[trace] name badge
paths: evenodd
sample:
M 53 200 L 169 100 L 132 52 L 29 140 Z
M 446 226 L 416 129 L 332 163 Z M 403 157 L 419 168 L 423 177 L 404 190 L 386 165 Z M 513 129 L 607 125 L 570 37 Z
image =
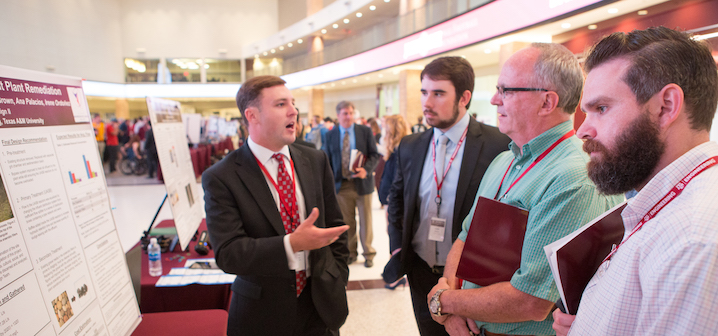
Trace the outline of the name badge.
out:
M 296 271 L 305 270 L 306 270 L 306 251 L 300 251 L 295 253 L 295 257 L 297 261 L 297 266 Z
M 442 242 L 444 241 L 445 230 L 446 224 L 446 219 L 438 218 L 433 216 L 430 223 L 429 240 L 433 241 Z

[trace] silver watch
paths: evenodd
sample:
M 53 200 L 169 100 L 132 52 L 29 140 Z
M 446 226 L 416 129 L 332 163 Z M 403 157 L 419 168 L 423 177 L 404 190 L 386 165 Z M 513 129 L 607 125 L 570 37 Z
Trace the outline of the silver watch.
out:
M 441 311 L 442 307 L 441 306 L 440 297 L 443 292 L 447 290 L 448 289 L 439 289 L 441 290 L 437 290 L 430 300 L 429 309 L 431 313 L 437 316 L 442 316 Z

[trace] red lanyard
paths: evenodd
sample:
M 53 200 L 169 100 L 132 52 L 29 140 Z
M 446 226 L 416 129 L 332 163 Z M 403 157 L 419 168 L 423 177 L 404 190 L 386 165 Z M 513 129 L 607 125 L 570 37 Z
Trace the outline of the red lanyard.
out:
M 544 158 L 556 147 L 562 142 L 575 134 L 575 130 L 572 129 L 564 135 L 543 152 L 540 156 L 536 158 L 530 166 L 512 183 L 502 196 L 498 200 L 504 198 L 514 185 L 520 180 L 540 161 Z M 501 180 L 500 184 L 494 199 L 497 199 L 498 196 L 505 178 L 511 168 L 513 164 L 514 160 L 512 160 Z
M 284 200 L 280 195 L 280 202 L 287 212 L 288 213 L 293 213 L 294 210 L 298 214 L 298 205 L 296 201 L 292 202 L 289 200 Z M 255 159 L 261 169 L 268 178 L 279 195 L 279 190 L 278 185 L 267 170 L 265 166 L 255 157 Z M 294 182 L 295 178 L 295 174 L 293 162 L 290 157 L 290 165 L 292 169 L 292 176 L 291 183 L 293 191 L 296 198 L 296 186 Z M 294 205 L 295 206 L 288 206 L 287 202 Z M 284 164 L 283 160 L 280 164 Z
M 440 183 L 437 178 L 436 169 L 436 141 L 432 139 L 432 147 L 433 169 L 433 173 L 435 181 L 437 188 L 437 195 L 435 201 L 437 205 L 441 204 L 441 196 L 440 192 L 444 181 L 447 174 L 453 162 L 459 151 L 460 147 L 465 139 L 468 131 L 468 125 L 462 135 L 449 161 L 448 165 L 444 171 L 441 181 Z M 441 164 L 443 165 L 443 161 Z
M 644 224 L 652 219 L 667 205 L 680 195 L 690 181 L 696 176 L 718 163 L 718 156 L 714 156 L 704 161 L 682 179 L 657 203 L 654 206 L 651 210 L 647 212 L 630 233 L 617 247 L 613 248 L 607 257 L 602 261 L 604 262 L 608 261 L 623 244 L 634 234 L 641 229 Z

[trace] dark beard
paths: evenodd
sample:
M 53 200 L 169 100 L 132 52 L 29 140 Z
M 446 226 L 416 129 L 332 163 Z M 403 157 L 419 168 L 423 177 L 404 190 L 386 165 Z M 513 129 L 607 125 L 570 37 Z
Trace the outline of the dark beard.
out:
M 454 125 L 457 121 L 459 117 L 458 101 L 454 103 L 452 118 L 449 120 L 442 120 L 438 121 L 438 123 L 434 125 L 429 124 L 430 126 L 435 127 L 441 129 L 446 129 Z M 428 118 L 427 121 L 428 123 Z
M 647 110 L 633 122 L 618 138 L 614 149 L 610 151 L 603 145 L 595 140 L 586 140 L 582 148 L 588 153 L 599 151 L 602 155 L 600 159 L 593 159 L 588 163 L 587 168 L 589 177 L 596 185 L 599 192 L 608 195 L 624 193 L 636 188 L 647 180 L 655 168 L 665 149 L 665 144 L 659 138 L 659 130 L 657 124 L 651 121 Z

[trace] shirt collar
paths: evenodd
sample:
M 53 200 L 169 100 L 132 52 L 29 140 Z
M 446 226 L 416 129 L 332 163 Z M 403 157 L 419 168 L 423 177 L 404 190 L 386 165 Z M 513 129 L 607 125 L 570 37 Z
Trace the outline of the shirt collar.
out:
M 433 128 L 435 142 L 442 134 L 448 137 L 450 141 L 454 144 L 458 144 L 458 143 L 469 124 L 469 118 L 470 118 L 468 110 L 461 119 L 454 125 L 450 129 L 445 132 L 442 131 L 436 127 Z
M 629 200 L 627 207 L 623 210 L 622 215 L 627 230 L 632 230 L 641 218 L 673 188 L 676 184 L 701 163 L 711 157 L 718 155 L 718 143 L 711 141 L 695 147 L 674 161 L 655 175 L 637 195 Z M 708 169 L 718 169 L 715 166 Z
M 266 165 L 275 153 L 269 149 L 254 142 L 250 134 L 248 144 L 251 151 L 258 161 L 265 165 Z M 284 155 L 286 159 L 290 159 L 290 153 L 288 148 L 285 144 L 279 152 Z
M 525 157 L 529 157 L 535 155 L 539 155 L 542 153 L 552 145 L 560 138 L 572 129 L 573 125 L 573 120 L 568 120 L 557 125 L 534 138 L 527 143 L 520 149 L 513 140 L 509 145 L 509 147 L 516 158 Z
M 355 124 L 353 123 L 350 127 L 346 128 L 345 128 L 340 125 L 339 126 L 340 129 L 342 134 L 348 131 L 351 135 L 352 134 L 354 127 Z

